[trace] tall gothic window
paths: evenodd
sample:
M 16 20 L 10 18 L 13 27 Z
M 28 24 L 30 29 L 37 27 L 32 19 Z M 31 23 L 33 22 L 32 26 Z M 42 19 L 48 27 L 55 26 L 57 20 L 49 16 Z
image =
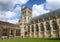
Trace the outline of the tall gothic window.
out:
M 18 28 L 16 31 L 16 36 L 20 36 L 20 30 Z
M 28 32 L 30 32 L 30 26 L 28 26 Z
M 8 34 L 8 29 L 3 29 L 3 33 L 2 36 L 7 36 Z
M 41 31 L 44 31 L 44 26 L 41 22 L 40 27 L 41 27 Z
M 50 25 L 47 21 L 46 24 L 46 29 L 50 31 L 51 27 L 50 29 Z
M 53 28 L 55 30 L 59 29 L 58 28 L 57 22 L 55 21 L 52 22 Z
M 32 24 L 32 32 L 34 32 L 34 26 Z
M 40 31 L 39 30 L 37 23 L 36 26 L 36 32 Z
M 13 35 L 13 30 L 11 30 L 11 35 Z

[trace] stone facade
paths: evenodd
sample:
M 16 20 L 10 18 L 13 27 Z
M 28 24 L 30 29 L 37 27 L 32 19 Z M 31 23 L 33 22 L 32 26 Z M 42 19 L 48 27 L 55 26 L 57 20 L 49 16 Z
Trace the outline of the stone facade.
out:
M 15 38 L 19 36 L 20 38 L 20 29 L 18 25 L 13 24 L 6 22 L 4 22 L 0 21 L 0 38 L 9 38 L 7 39 Z M 19 32 L 17 32 L 18 29 Z
M 0 38 L 10 38 L 8 39 L 15 38 L 60 38 L 60 9 L 58 9 L 52 12 L 41 15 L 40 16 L 32 17 L 32 10 L 30 8 L 26 7 L 25 8 L 21 10 L 22 17 L 20 18 L 22 19 L 20 19 L 18 24 L 13 24 L 6 22 L 4 22 L 0 21 Z
M 22 9 L 22 19 L 21 17 L 22 21 L 21 19 L 19 23 L 20 23 L 20 26 L 21 26 L 22 23 L 22 28 L 20 27 L 22 30 L 23 29 L 21 32 L 23 31 L 24 32 L 20 34 L 23 36 L 23 38 L 60 38 L 60 9 L 58 9 L 52 12 L 41 15 L 40 16 L 32 17 L 32 10 L 30 8 L 26 7 L 27 8 Z M 28 17 L 30 18 L 27 18 Z M 23 34 L 24 35 L 22 35 L 22 34 Z

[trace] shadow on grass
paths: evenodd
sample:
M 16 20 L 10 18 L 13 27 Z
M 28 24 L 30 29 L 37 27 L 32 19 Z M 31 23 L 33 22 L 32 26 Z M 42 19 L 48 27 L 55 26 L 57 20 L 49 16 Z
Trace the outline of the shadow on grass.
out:
M 46 40 L 60 40 L 60 38 L 46 38 Z

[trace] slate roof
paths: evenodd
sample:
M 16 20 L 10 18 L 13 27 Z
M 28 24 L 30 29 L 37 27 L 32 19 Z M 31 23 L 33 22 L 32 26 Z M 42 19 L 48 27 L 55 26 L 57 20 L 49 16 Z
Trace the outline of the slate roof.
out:
M 3 25 L 9 26 L 18 27 L 18 25 L 14 24 L 8 22 L 0 21 L 0 26 Z
M 21 9 L 22 10 L 26 9 L 27 8 L 31 10 L 32 12 L 32 9 L 27 6 L 26 7 Z
M 58 9 L 56 10 L 51 12 L 41 15 L 34 17 L 30 20 L 30 23 L 33 23 L 33 21 L 36 22 L 38 22 L 38 19 L 41 23 L 42 22 L 44 18 L 45 21 L 49 19 L 50 16 L 50 19 L 55 19 L 55 17 L 56 15 L 59 19 L 60 17 L 60 9 Z

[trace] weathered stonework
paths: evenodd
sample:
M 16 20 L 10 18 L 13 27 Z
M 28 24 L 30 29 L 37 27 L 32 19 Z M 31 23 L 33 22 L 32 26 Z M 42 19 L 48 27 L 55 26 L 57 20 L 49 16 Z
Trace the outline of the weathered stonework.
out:
M 60 28 L 60 23 L 59 22 L 60 21 L 60 17 L 59 17 L 59 9 L 57 9 L 57 10 L 50 13 L 46 13 L 46 15 L 41 15 L 42 16 L 32 17 L 31 13 L 30 15 L 28 11 L 30 11 L 32 13 L 32 10 L 30 10 L 29 8 L 26 7 L 26 8 L 25 8 L 22 10 L 22 13 L 24 13 L 24 14 L 22 14 L 22 19 L 24 17 L 26 20 L 24 24 L 27 26 L 30 26 L 28 28 L 26 27 L 27 30 L 26 31 L 28 32 L 26 34 L 28 35 L 27 38 L 57 38 L 60 37 L 60 29 L 59 28 Z M 28 16 L 30 19 L 25 18 L 26 17 Z M 32 26 L 33 26 L 33 29 L 32 29 Z M 30 31 L 29 34 L 28 31 Z M 28 15 L 26 16 L 27 13 Z M 27 23 L 28 25 L 26 25 Z M 41 25 L 42 22 L 42 25 Z M 23 15 L 25 15 L 23 16 Z M 27 21 L 29 21 L 27 22 Z M 36 25 L 38 25 L 36 26 Z M 35 29 L 33 30 L 33 29 Z M 28 10 L 27 9 L 28 9 Z M 25 12 L 24 11 L 25 11 Z M 27 12 L 26 11 L 27 11 Z M 25 12 L 26 12 L 26 13 Z M 51 14 L 51 15 L 50 15 Z M 57 15 L 58 14 L 58 15 Z M 31 16 L 31 17 L 30 17 Z M 30 28 L 30 29 L 29 28 Z M 36 28 L 37 28 L 37 29 Z M 29 30 L 28 29 L 29 29 Z
M 32 10 L 30 8 L 26 7 L 25 8 L 21 10 L 22 17 L 20 18 L 22 19 L 20 19 L 18 24 L 13 24 L 6 22 L 1 22 L 0 20 L 0 38 L 9 38 L 7 39 L 15 38 L 13 39 L 18 38 L 60 38 L 60 9 L 58 9 L 52 12 L 48 13 L 45 14 L 40 16 L 32 17 Z

